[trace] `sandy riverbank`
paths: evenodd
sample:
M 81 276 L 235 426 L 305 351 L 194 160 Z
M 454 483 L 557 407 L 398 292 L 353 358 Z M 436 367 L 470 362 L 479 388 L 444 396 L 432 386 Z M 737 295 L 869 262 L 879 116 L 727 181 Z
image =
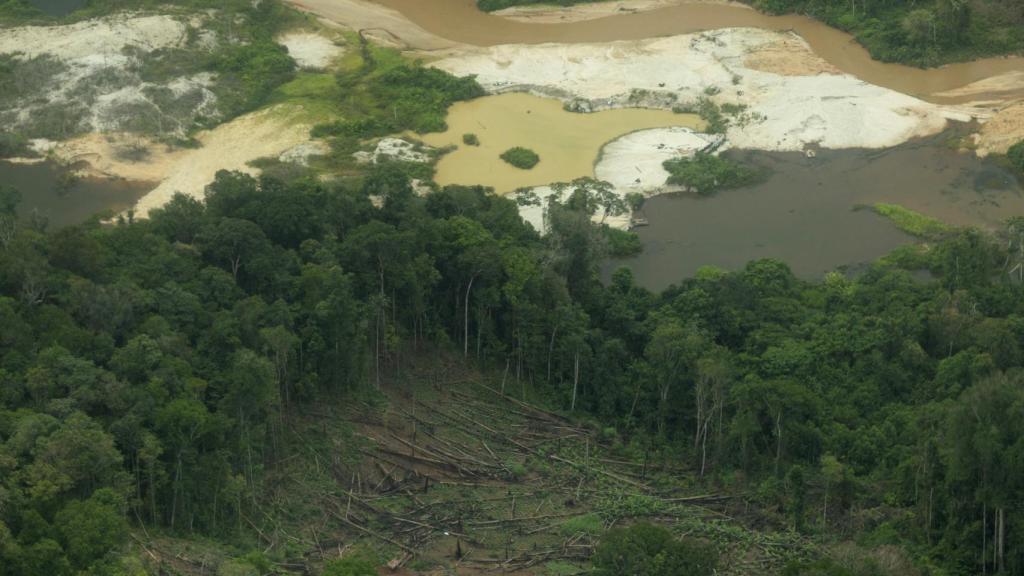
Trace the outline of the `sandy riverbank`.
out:
M 685 4 L 713 4 L 728 5 L 750 9 L 746 5 L 726 0 L 620 0 L 567 6 L 547 5 L 534 5 L 511 7 L 491 13 L 518 22 L 545 24 L 578 22 L 596 19 L 618 14 L 628 14 L 648 11 Z
M 567 102 L 582 99 L 599 109 L 640 105 L 662 107 L 693 106 L 703 97 L 722 104 L 745 106 L 728 129 L 728 140 L 736 147 L 769 150 L 801 150 L 811 145 L 829 148 L 884 148 L 944 130 L 948 119 L 970 120 L 966 114 L 866 83 L 850 75 L 838 74 L 794 34 L 747 28 L 736 28 L 657 39 L 590 44 L 507 45 L 463 50 L 431 64 L 458 75 L 474 74 L 486 89 L 493 92 L 524 90 L 550 95 Z
M 138 217 L 145 217 L 153 208 L 162 207 L 177 191 L 199 199 L 203 197 L 205 188 L 220 170 L 235 170 L 252 174 L 258 173 L 248 163 L 259 158 L 276 157 L 310 141 L 309 134 L 310 126 L 298 121 L 302 111 L 296 107 L 281 106 L 252 113 L 198 134 L 199 148 L 171 148 L 140 136 L 120 133 L 106 134 L 94 133 L 57 144 L 50 153 L 61 163 L 75 164 L 86 163 L 81 172 L 86 176 L 121 178 L 132 181 L 153 183 L 154 188 L 140 199 L 135 209 Z
M 363 0 L 289 0 L 290 5 L 365 34 L 382 43 L 406 49 L 435 50 L 450 48 L 459 44 L 426 31 L 397 11 Z

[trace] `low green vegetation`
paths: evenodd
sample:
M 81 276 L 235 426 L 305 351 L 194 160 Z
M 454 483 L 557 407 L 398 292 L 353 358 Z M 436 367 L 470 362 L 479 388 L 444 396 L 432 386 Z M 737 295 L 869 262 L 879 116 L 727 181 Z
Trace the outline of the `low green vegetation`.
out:
M 925 67 L 989 56 L 1021 52 L 1024 48 L 1024 8 L 1018 0 L 893 0 L 881 2 L 833 2 L 821 0 L 749 0 L 756 8 L 772 13 L 801 13 L 814 17 L 830 25 L 852 33 L 874 58 L 888 62 L 898 62 Z
M 1024 175 L 1024 140 L 1015 144 L 1008 149 L 1007 158 L 1012 166 L 1020 173 Z
M 932 239 L 954 231 L 951 227 L 936 219 L 895 204 L 878 203 L 873 206 L 873 210 L 880 215 L 890 219 L 900 230 L 921 238 Z
M 522 169 L 531 169 L 539 163 L 540 157 L 533 150 L 526 148 L 517 146 L 504 151 L 500 156 L 501 159 L 512 166 Z
M 480 141 L 476 134 L 471 133 L 467 133 L 462 135 L 462 140 L 465 145 L 474 146 L 480 146 Z
M 623 258 L 637 255 L 641 253 L 643 249 L 643 245 L 638 235 L 631 231 L 621 230 L 605 226 L 603 229 L 606 236 L 608 255 L 612 257 Z
M 600 516 L 596 514 L 592 513 L 571 518 L 563 522 L 560 528 L 560 532 L 566 536 L 573 536 L 579 534 L 594 536 L 598 535 L 604 531 L 604 525 Z
M 455 102 L 484 96 L 483 88 L 471 77 L 456 77 L 446 72 L 406 60 L 395 50 L 377 47 L 364 42 L 358 61 L 350 63 L 337 74 L 338 93 L 344 103 L 345 119 L 316 126 L 313 135 L 355 139 L 364 139 L 410 130 L 420 133 L 443 131 L 447 126 L 445 120 L 448 107 Z
M 716 573 L 718 558 L 717 552 L 709 545 L 688 539 L 677 540 L 666 528 L 646 523 L 639 523 L 626 528 L 616 528 L 604 535 L 596 549 L 593 560 L 596 576 L 644 575 L 649 576 L 710 576 Z
M 724 134 L 730 126 L 744 127 L 749 124 L 761 122 L 765 119 L 764 115 L 756 112 L 747 112 L 747 106 L 742 104 L 726 103 L 719 105 L 707 96 L 701 96 L 696 102 L 683 105 L 672 106 L 672 111 L 676 113 L 689 113 L 699 115 L 706 123 L 703 131 L 710 134 Z M 714 95 L 718 93 L 718 89 L 710 86 L 705 92 L 709 95 Z
M 293 79 L 296 65 L 285 48 L 272 40 L 279 31 L 303 18 L 277 0 L 257 3 L 229 1 L 224 3 L 184 2 L 161 8 L 189 21 L 183 45 L 150 51 L 138 46 L 126 47 L 123 54 L 129 58 L 127 65 L 98 65 L 89 74 L 62 76 L 70 65 L 58 58 L 45 55 L 24 59 L 8 55 L 0 56 L 0 122 L 16 137 L 62 139 L 98 129 L 94 119 L 99 111 L 104 129 L 145 134 L 173 142 L 185 141 L 198 129 L 210 127 L 262 106 L 277 87 Z M 125 2 L 95 2 L 74 17 L 105 15 L 120 9 L 138 8 Z M 127 97 L 101 105 L 103 94 L 138 92 L 138 97 Z M 202 10 L 216 8 L 214 16 Z
M 329 561 L 326 565 L 324 570 L 321 576 L 377 576 L 379 572 L 377 569 L 380 563 L 379 559 L 372 552 L 365 550 L 358 550 L 350 552 L 340 559 Z
M 724 157 L 705 153 L 699 153 L 691 158 L 682 158 L 666 160 L 663 165 L 670 175 L 666 184 L 683 186 L 696 193 L 704 196 L 713 194 L 721 190 L 741 187 L 756 183 L 764 178 L 762 171 Z

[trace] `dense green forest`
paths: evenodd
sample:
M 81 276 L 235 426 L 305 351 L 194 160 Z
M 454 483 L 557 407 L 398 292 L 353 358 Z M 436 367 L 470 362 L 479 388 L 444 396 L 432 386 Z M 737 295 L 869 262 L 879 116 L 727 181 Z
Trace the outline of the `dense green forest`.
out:
M 930 574 L 1024 573 L 1024 517 L 1021 512 L 1024 390 L 1024 299 L 1018 275 L 1022 222 L 1014 221 L 1001 238 L 967 230 L 890 259 L 927 267 L 935 277 L 926 281 L 881 262 L 854 280 L 832 273 L 821 282 L 801 282 L 781 262 L 762 259 L 732 273 L 709 268 L 658 295 L 637 286 L 623 269 L 603 285 L 598 276 L 606 245 L 591 217 L 598 207 L 586 186 L 550 206 L 551 234 L 541 238 L 519 218 L 515 203 L 475 187 L 449 187 L 424 197 L 415 196 L 400 164 L 382 164 L 360 181 L 331 188 L 312 179 L 289 184 L 222 171 L 203 204 L 180 195 L 146 221 L 48 230 L 38 219 L 6 224 L 0 256 L 0 443 L 0 574 L 131 573 L 117 553 L 132 525 L 231 539 L 244 529 L 240 519 L 260 495 L 262 473 L 283 457 L 282 420 L 319 401 L 369 390 L 419 342 L 431 341 L 483 366 L 507 366 L 531 387 L 535 398 L 576 413 L 684 458 L 704 484 L 753 494 L 756 501 L 787 516 L 794 530 L 875 545 L 904 545 Z M 3 209 L 11 215 L 18 195 L 5 189 Z
M 874 58 L 888 62 L 899 62 L 925 67 L 983 57 L 1024 51 L 1024 3 L 1013 0 L 744 0 L 760 10 L 771 13 L 796 13 L 809 15 L 852 34 L 867 48 Z M 537 4 L 570 5 L 595 0 L 478 0 L 478 6 L 487 12 L 513 6 Z
M 809 15 L 851 33 L 867 48 L 874 58 L 889 62 L 899 62 L 923 66 L 934 66 L 949 62 L 1024 51 L 1024 4 L 1016 0 L 860 0 L 756 0 L 752 3 L 760 9 L 775 13 L 797 12 Z
M 994 233 L 938 227 L 888 204 L 874 207 L 928 242 L 899 249 L 854 277 L 835 272 L 813 283 L 796 278 L 782 261 L 760 259 L 732 273 L 710 267 L 658 294 L 638 286 L 625 268 L 602 276 L 609 256 L 639 251 L 638 237 L 595 224 L 593 216 L 609 211 L 609 186 L 587 178 L 560 186 L 568 195 L 547 200 L 549 233 L 541 237 L 520 218 L 516 203 L 480 187 L 451 186 L 418 196 L 410 179 L 429 179 L 427 166 L 388 162 L 347 171 L 337 182 L 326 183 L 308 169 L 279 178 L 220 172 L 202 202 L 180 195 L 148 218 L 54 229 L 36 214 L 18 219 L 19 192 L 0 185 L 0 576 L 138 575 L 146 572 L 130 548 L 142 533 L 212 541 L 245 551 L 246 575 L 285 571 L 262 555 L 254 517 L 297 447 L 292 424 L 324 405 L 382 401 L 381 389 L 420 355 L 440 354 L 521 384 L 524 398 L 568 416 L 638 461 L 654 453 L 699 490 L 738 495 L 764 518 L 764 530 L 781 530 L 824 544 L 844 542 L 865 550 L 898 550 L 921 575 L 1024 574 L 1024 218 Z M 483 94 L 477 82 L 425 68 L 363 42 L 358 63 L 336 74 L 346 119 L 317 126 L 341 159 L 370 138 L 404 130 L 440 130 L 449 104 Z M 709 575 L 716 564 L 715 548 L 643 523 L 604 533 L 593 557 L 595 574 Z M 235 113 L 256 107 L 293 74 L 293 62 L 261 33 L 231 56 L 202 62 L 237 80 Z M 708 193 L 758 176 L 711 156 L 668 164 L 678 182 Z M 786 576 L 903 576 L 902 568 L 869 563 L 849 565 L 824 557 L 787 566 Z M 372 575 L 379 560 L 352 555 L 326 569 L 330 576 Z M 36 18 L 20 0 L 0 1 L 0 17 Z M 863 14 L 905 7 L 844 2 L 827 5 Z M 278 4 L 264 0 L 257 25 L 276 29 Z M 1007 159 L 1024 170 L 1024 142 L 1011 149 Z M 186 54 L 166 54 L 168 66 L 180 66 Z M 770 8 L 812 10 L 810 2 Z M 177 3 L 191 9 L 212 4 L 197 0 Z M 125 3 L 92 2 L 95 11 Z

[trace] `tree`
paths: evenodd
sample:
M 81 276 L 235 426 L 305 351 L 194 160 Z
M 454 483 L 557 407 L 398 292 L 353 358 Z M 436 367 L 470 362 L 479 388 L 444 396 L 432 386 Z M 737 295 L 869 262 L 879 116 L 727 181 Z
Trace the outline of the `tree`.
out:
M 17 231 L 17 214 L 16 209 L 21 200 L 21 195 L 19 191 L 9 186 L 0 185 L 0 247 L 6 249 L 14 239 Z
M 72 501 L 57 513 L 55 523 L 61 533 L 67 555 L 72 565 L 78 569 L 85 570 L 120 544 L 127 533 L 128 527 L 120 510 L 117 496 L 112 490 L 105 488 L 95 492 L 86 501 Z
M 204 225 L 206 213 L 206 207 L 202 202 L 190 196 L 176 192 L 168 203 L 151 211 L 149 217 L 155 229 L 169 239 L 188 244 L 192 243 Z M 210 190 L 216 190 L 216 182 L 210 185 Z M 222 173 L 218 173 L 218 179 Z
M 589 177 L 580 177 L 568 183 L 554 183 L 551 188 L 562 198 L 575 209 L 583 211 L 593 216 L 600 210 L 601 216 L 599 223 L 603 224 L 608 216 L 617 216 L 626 212 L 630 206 L 624 197 L 619 194 L 611 183 Z M 637 201 L 634 196 L 631 202 L 635 205 Z
M 644 355 L 656 375 L 658 390 L 659 415 L 658 422 L 659 430 L 663 433 L 669 405 L 668 401 L 671 389 L 676 385 L 692 377 L 692 372 L 696 361 L 707 345 L 706 338 L 692 325 L 683 326 L 677 319 L 665 319 L 657 324 L 652 333 L 650 341 L 644 351 Z M 698 422 L 698 428 L 703 423 Z
M 287 328 L 279 325 L 274 327 L 261 329 L 260 334 L 266 344 L 266 349 L 274 365 L 277 382 L 285 407 L 290 403 L 289 365 L 292 354 L 299 344 L 299 339 Z
M 270 246 L 262 230 L 255 224 L 249 221 L 232 218 L 224 218 L 206 227 L 199 233 L 197 240 L 205 257 L 214 263 L 227 268 L 237 282 L 241 270 L 260 254 L 268 251 Z
M 1024 519 L 1008 510 L 1024 491 L 1024 382 L 1019 375 L 1012 378 L 1000 374 L 983 380 L 963 393 L 949 414 L 949 425 L 951 445 L 947 485 L 961 500 L 959 509 L 953 511 L 981 520 L 981 536 L 980 567 L 983 572 L 990 566 L 997 572 L 1002 572 L 1009 566 L 1024 567 L 1024 550 L 1006 543 L 1021 540 L 1018 522 Z M 965 524 L 969 518 L 954 517 L 955 526 Z
M 712 422 L 716 422 L 714 427 L 716 439 L 715 443 L 716 451 L 721 450 L 724 407 L 726 402 L 727 389 L 732 379 L 732 367 L 724 349 L 715 347 L 710 354 L 698 360 L 694 397 L 696 409 L 696 428 L 694 438 L 694 451 L 700 453 L 700 476 L 704 476 L 707 459 L 707 444 Z
M 902 25 L 907 34 L 908 38 L 913 44 L 922 45 L 929 43 L 935 43 L 937 32 L 935 14 L 932 10 L 921 8 L 909 12 L 904 18 Z
M 826 453 L 821 459 L 821 473 L 825 483 L 825 489 L 823 501 L 822 524 L 827 530 L 828 524 L 828 507 L 830 492 L 831 489 L 843 480 L 845 473 L 844 467 L 834 455 Z

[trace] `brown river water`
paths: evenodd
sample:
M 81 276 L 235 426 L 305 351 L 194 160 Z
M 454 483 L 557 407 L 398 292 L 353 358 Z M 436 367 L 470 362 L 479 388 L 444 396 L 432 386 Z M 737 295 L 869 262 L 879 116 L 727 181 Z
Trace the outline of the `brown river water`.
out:
M 455 150 L 443 156 L 438 163 L 434 180 L 441 185 L 455 184 L 491 186 L 498 193 L 509 193 L 521 187 L 530 187 L 569 181 L 579 177 L 594 175 L 594 164 L 606 142 L 636 130 L 674 126 L 701 129 L 705 123 L 695 114 L 677 114 L 667 110 L 629 108 L 608 110 L 586 114 L 566 112 L 559 101 L 521 93 L 509 93 L 457 103 L 449 109 L 446 132 L 417 136 L 434 147 L 457 146 Z M 525 170 L 511 166 L 499 158 L 502 152 L 516 146 L 528 147 L 539 155 L 540 161 L 533 169 Z M 462 134 L 474 133 L 480 141 L 478 146 L 463 145 Z
M 813 159 L 798 153 L 731 151 L 724 155 L 768 169 L 771 174 L 764 183 L 741 189 L 724 191 L 706 198 L 689 195 L 661 196 L 648 200 L 643 210 L 650 224 L 637 230 L 645 249 L 638 257 L 609 263 L 608 270 L 623 266 L 631 268 L 639 284 L 658 290 L 692 275 L 703 264 L 732 270 L 739 269 L 749 260 L 769 257 L 784 260 L 799 277 L 819 280 L 825 272 L 843 268 L 858 268 L 915 239 L 866 207 L 879 202 L 898 204 L 952 224 L 996 228 L 1010 215 L 1024 215 L 1024 192 L 1017 178 L 997 164 L 944 146 L 946 134 L 885 150 L 820 150 Z
M 929 95 L 958 88 L 979 80 L 1014 71 L 1024 71 L 1024 56 L 990 58 L 925 70 L 903 65 L 878 62 L 850 35 L 808 17 L 794 15 L 770 16 L 740 5 L 713 3 L 695 3 L 664 7 L 646 11 L 616 14 L 591 20 L 561 23 L 537 23 L 519 22 L 479 11 L 474 0 L 371 0 L 376 3 L 396 10 L 430 33 L 457 42 L 480 46 L 516 43 L 578 43 L 641 39 L 732 27 L 753 27 L 774 30 L 791 30 L 800 34 L 817 54 L 841 70 L 867 82 L 926 99 Z M 313 0 L 306 3 L 315 9 L 318 4 L 329 4 L 331 0 Z
M 63 169 L 50 162 L 31 164 L 19 164 L 0 161 L 0 184 L 13 187 L 21 193 L 22 198 L 17 212 L 24 217 L 33 212 L 46 218 L 51 228 L 55 228 L 81 223 L 97 213 L 115 213 L 128 209 L 151 188 L 153 184 L 135 183 L 126 181 L 90 178 L 78 179 L 69 186 L 62 186 L 59 177 Z

